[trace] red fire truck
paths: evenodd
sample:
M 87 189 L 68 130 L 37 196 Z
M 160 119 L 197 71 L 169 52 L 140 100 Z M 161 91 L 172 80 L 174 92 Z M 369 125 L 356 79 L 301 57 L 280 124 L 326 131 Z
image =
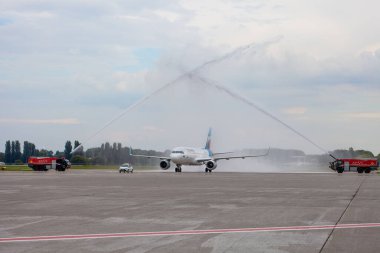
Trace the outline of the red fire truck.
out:
M 372 171 L 370 170 L 375 170 L 378 168 L 379 164 L 378 165 L 378 160 L 374 158 L 367 159 L 361 158 L 357 158 L 355 159 L 337 159 L 333 162 L 330 162 L 330 166 L 329 166 L 332 170 L 336 170 L 338 173 L 342 173 L 345 171 L 352 171 L 356 170 L 359 173 L 369 173 Z
M 54 169 L 58 171 L 65 171 L 66 169 L 71 167 L 71 163 L 66 159 L 65 158 L 49 157 L 29 157 L 28 162 L 28 167 L 32 168 L 35 171 L 47 171 L 50 169 Z

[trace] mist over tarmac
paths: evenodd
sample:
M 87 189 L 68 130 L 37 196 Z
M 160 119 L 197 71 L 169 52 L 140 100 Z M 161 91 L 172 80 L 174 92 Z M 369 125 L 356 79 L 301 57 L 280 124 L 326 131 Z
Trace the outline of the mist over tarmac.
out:
M 204 147 L 206 139 L 208 128 L 212 126 L 213 130 L 211 149 L 215 152 L 236 151 L 237 155 L 244 149 L 260 149 L 254 154 L 263 154 L 269 147 L 296 150 L 308 150 L 314 153 L 322 153 L 318 149 L 280 124 L 261 112 L 239 101 L 225 93 L 210 86 L 190 76 L 179 81 L 174 85 L 161 92 L 133 110 L 101 132 L 98 137 L 104 141 L 117 142 L 121 140 L 124 145 L 130 145 L 135 148 L 152 149 L 163 151 L 178 146 Z M 288 164 L 274 163 L 265 158 L 248 158 L 226 161 L 218 161 L 217 171 L 232 172 L 329 172 L 327 163 L 323 168 L 318 164 L 310 164 L 296 163 Z M 205 166 L 184 166 L 184 171 L 203 172 Z M 271 151 L 268 157 L 272 160 L 278 160 Z M 136 146 L 132 143 L 145 143 L 141 146 Z M 148 116 L 143 118 L 138 116 L 142 114 Z
M 204 63 L 178 76 L 123 110 L 121 113 L 106 123 L 88 138 L 84 145 L 88 147 L 90 143 L 109 142 L 121 142 L 125 145 L 143 149 L 164 151 L 179 146 L 203 147 L 207 130 L 210 126 L 214 129 L 211 149 L 215 152 L 235 151 L 236 155 L 243 150 L 265 150 L 269 147 L 302 152 L 301 158 L 297 158 L 292 155 L 284 162 L 279 162 L 278 153 L 270 153 L 269 158 L 249 158 L 245 160 L 233 161 L 219 161 L 217 171 L 257 172 L 329 172 L 328 163 L 322 165 L 315 161 L 307 160 L 304 152 L 311 154 L 328 154 L 328 149 L 323 147 L 326 142 L 317 136 L 324 133 L 322 128 L 320 132 L 310 131 L 311 125 L 303 124 L 303 129 L 297 129 L 296 125 L 301 122 L 311 124 L 315 122 L 301 118 L 287 118 L 287 123 L 261 105 L 228 87 L 224 82 L 232 81 L 226 72 L 218 72 L 214 70 L 223 65 L 223 69 L 231 69 L 230 75 L 237 75 L 238 70 L 234 65 L 240 62 L 248 62 L 259 55 L 269 47 L 281 40 L 281 36 L 271 41 L 256 45 L 251 44 L 237 48 L 231 52 Z M 190 167 L 189 171 L 203 171 L 203 167 Z M 270 99 L 267 104 L 276 103 Z M 141 143 L 137 147 L 134 143 Z

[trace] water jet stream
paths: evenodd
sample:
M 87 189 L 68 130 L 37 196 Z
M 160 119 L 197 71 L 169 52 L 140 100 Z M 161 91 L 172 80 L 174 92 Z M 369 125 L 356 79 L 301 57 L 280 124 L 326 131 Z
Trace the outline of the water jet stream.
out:
M 195 78 L 199 80 L 201 82 L 213 88 L 223 92 L 227 94 L 235 99 L 248 105 L 259 111 L 270 118 L 274 120 L 293 132 L 294 133 L 310 143 L 314 146 L 316 147 L 323 152 L 329 154 L 331 157 L 331 154 L 325 149 L 292 127 L 272 114 L 262 108 L 246 98 L 241 95 L 214 81 L 205 78 L 198 75 L 199 76 L 192 75 L 191 78 Z
M 218 58 L 208 61 L 189 71 L 181 75 L 172 81 L 168 83 L 146 96 L 142 98 L 128 107 L 120 114 L 108 122 L 101 128 L 93 134 L 84 142 L 74 149 L 71 153 L 74 153 L 82 147 L 86 143 L 112 124 L 113 123 L 121 118 L 128 112 L 137 106 L 142 104 L 153 96 L 154 96 L 173 85 L 186 78 L 191 79 L 197 80 L 210 87 L 223 92 L 235 99 L 246 104 L 262 113 L 280 124 L 285 127 L 311 144 L 320 150 L 324 153 L 329 154 L 332 158 L 336 159 L 333 155 L 329 153 L 326 149 L 317 144 L 309 138 L 280 119 L 267 111 L 248 99 L 237 93 L 220 84 L 215 81 L 207 79 L 201 76 L 199 72 L 205 68 L 229 59 L 237 55 L 245 52 L 250 49 L 257 49 L 261 47 L 267 47 L 267 46 L 277 42 L 282 38 L 278 37 L 273 40 L 261 44 L 255 45 L 252 43 L 238 48 Z
M 112 119 L 97 131 L 94 133 L 72 151 L 71 154 L 75 153 L 77 151 L 83 147 L 83 145 L 95 137 L 105 129 L 118 120 L 123 117 L 126 113 L 130 111 L 137 106 L 142 104 L 151 98 L 151 97 L 156 95 L 182 80 L 182 79 L 190 77 L 196 74 L 200 71 L 207 67 L 221 62 L 229 59 L 237 55 L 245 52 L 250 49 L 255 49 L 264 48 L 274 43 L 279 42 L 282 38 L 282 36 L 278 36 L 273 39 L 269 41 L 259 44 L 251 43 L 247 45 L 239 47 L 232 51 L 220 57 L 213 59 L 202 64 L 183 74 L 182 74 L 172 81 L 164 85 L 158 89 L 142 98 L 126 108 L 124 111 Z

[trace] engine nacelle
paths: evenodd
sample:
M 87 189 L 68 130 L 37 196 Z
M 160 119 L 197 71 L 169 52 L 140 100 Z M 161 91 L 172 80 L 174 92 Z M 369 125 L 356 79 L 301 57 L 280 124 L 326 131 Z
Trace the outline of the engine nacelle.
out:
M 217 163 L 215 161 L 211 160 L 206 162 L 206 166 L 209 170 L 213 170 L 217 167 Z
M 160 165 L 161 169 L 166 170 L 170 168 L 170 161 L 168 160 L 162 160 L 160 163 Z

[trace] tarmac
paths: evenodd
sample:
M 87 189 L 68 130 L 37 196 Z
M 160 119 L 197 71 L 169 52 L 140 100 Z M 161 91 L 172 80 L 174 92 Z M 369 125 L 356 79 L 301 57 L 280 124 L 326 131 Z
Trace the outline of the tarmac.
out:
M 338 173 L 232 173 L 216 171 L 210 174 L 186 172 L 185 167 L 182 173 L 136 172 L 132 174 L 120 174 L 116 171 L 72 170 L 65 172 L 0 172 L 0 252 L 12 253 L 29 252 L 215 252 L 380 252 L 380 214 L 380 176 L 376 174 Z

